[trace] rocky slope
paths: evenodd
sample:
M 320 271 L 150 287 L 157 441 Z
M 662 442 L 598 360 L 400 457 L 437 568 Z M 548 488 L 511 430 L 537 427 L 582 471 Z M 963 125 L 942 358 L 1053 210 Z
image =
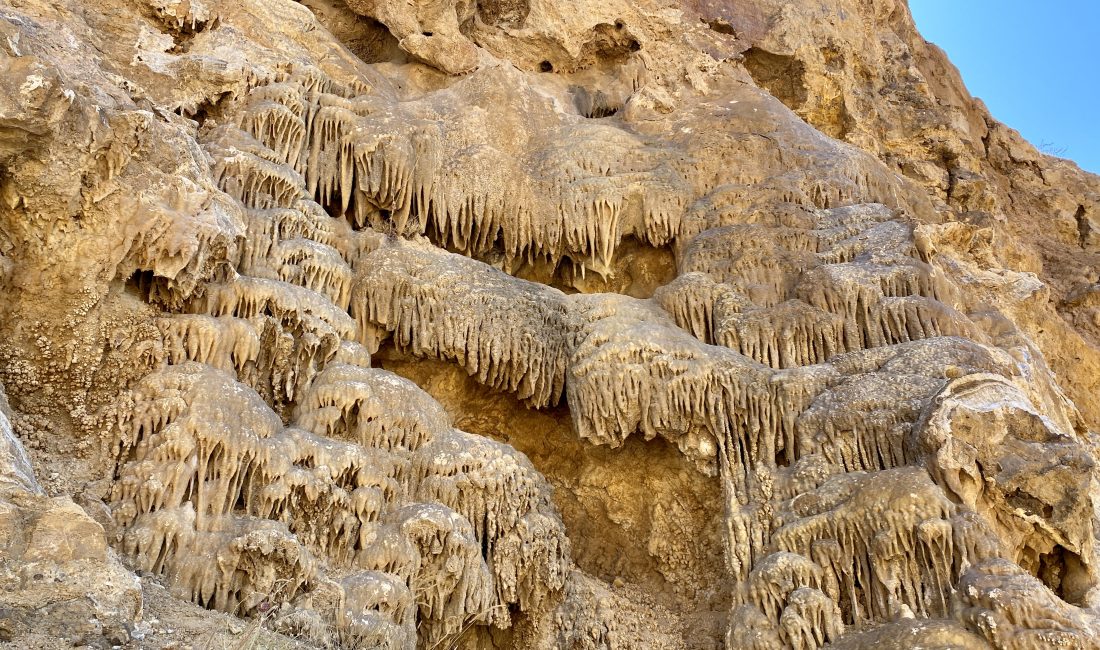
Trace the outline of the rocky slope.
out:
M 1100 395 L 1100 179 L 1038 152 L 973 100 L 943 53 L 920 39 L 903 0 L 625 2 L 314 0 L 5 0 L 0 6 L 0 344 L 0 639 L 17 647 L 630 648 L 1100 648 L 1096 482 Z

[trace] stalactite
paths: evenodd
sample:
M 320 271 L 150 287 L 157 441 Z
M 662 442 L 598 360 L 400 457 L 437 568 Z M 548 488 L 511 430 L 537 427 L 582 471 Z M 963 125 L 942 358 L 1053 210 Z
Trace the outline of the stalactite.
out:
M 1081 440 L 1058 427 L 1054 420 L 1039 414 L 1023 387 L 998 374 L 977 373 L 954 378 L 929 402 L 912 435 L 911 462 L 923 464 L 945 491 L 965 506 L 985 514 L 989 522 L 985 536 L 1000 541 L 996 554 L 1011 560 L 1043 579 L 1066 600 L 1081 602 L 1098 581 L 1094 567 L 1077 559 L 1092 556 L 1095 542 L 1087 527 L 1081 525 L 1089 515 L 1087 469 L 1096 466 Z M 1043 556 L 1056 567 L 1044 569 Z
M 360 237 L 344 231 L 314 202 L 300 199 L 293 207 L 248 211 L 248 229 L 238 265 L 238 271 L 245 275 L 255 266 L 266 266 L 275 249 L 281 242 L 299 239 L 305 239 L 338 251 L 345 261 L 350 263 L 358 258 Z
M 561 250 L 562 226 L 545 214 L 548 209 L 536 195 L 530 176 L 523 168 L 521 162 L 488 145 L 468 147 L 462 154 L 462 165 L 448 166 L 441 171 L 429 203 L 421 201 L 430 232 L 450 247 L 466 254 L 479 256 L 491 251 L 499 243 L 510 260 Z M 477 173 L 465 173 L 465 169 L 478 169 Z
M 336 626 L 345 645 L 353 647 L 373 647 L 388 650 L 402 650 L 416 646 L 416 603 L 414 595 L 406 582 L 391 574 L 379 571 L 362 571 L 340 580 L 341 597 L 336 604 Z M 291 626 L 292 631 L 316 643 L 323 643 L 329 640 L 318 634 L 303 634 Z M 279 621 L 280 630 L 286 626 L 287 622 Z
M 884 492 L 858 472 L 903 466 L 913 421 L 942 380 L 924 369 L 898 384 L 876 368 L 901 361 L 868 349 L 919 340 L 940 347 L 940 336 L 975 336 L 968 320 L 949 307 L 951 288 L 916 256 L 911 234 L 884 205 L 820 210 L 791 206 L 766 232 L 779 249 L 764 246 L 762 225 L 720 223 L 681 247 L 681 277 L 647 302 L 614 296 L 565 296 L 419 242 L 385 242 L 377 235 L 344 245 L 328 218 L 299 197 L 285 217 L 273 210 L 250 212 L 258 243 L 245 254 L 251 271 L 271 280 L 244 278 L 207 288 L 193 311 L 332 329 L 338 341 L 357 337 L 363 347 L 341 342 L 297 393 L 296 424 L 272 434 L 290 448 L 314 450 L 290 454 L 295 470 L 250 469 L 249 481 L 265 482 L 247 513 L 283 522 L 304 544 L 329 560 L 411 580 L 424 639 L 442 640 L 472 623 L 507 625 L 504 603 L 530 610 L 565 582 L 568 547 L 538 475 L 503 446 L 453 431 L 437 405 L 383 372 L 364 368 L 380 327 L 417 355 L 456 360 L 481 382 L 544 406 L 567 392 L 577 432 L 595 442 L 616 445 L 633 432 L 665 437 L 726 484 L 731 572 L 747 577 L 740 601 L 746 618 L 729 632 L 745 647 L 823 647 L 852 626 L 913 612 L 926 616 L 946 614 L 952 584 L 980 550 L 946 498 L 921 484 L 910 505 L 861 511 L 846 501 Z M 523 182 L 505 189 L 494 179 L 467 185 L 447 169 L 410 165 L 408 140 L 386 136 L 354 143 L 371 111 L 340 97 L 302 101 L 302 117 L 287 93 L 285 110 L 263 105 L 247 125 L 267 146 L 253 157 L 294 159 L 293 117 L 303 122 L 310 153 L 297 154 L 317 174 L 313 194 L 360 225 L 394 217 L 400 234 L 411 216 L 468 255 L 486 251 L 503 241 L 505 258 L 549 253 L 583 259 L 587 269 L 608 269 L 618 240 L 628 233 L 663 245 L 685 227 L 677 216 L 688 202 L 674 184 L 641 191 L 642 175 L 624 186 L 608 160 L 580 158 L 568 183 L 550 183 L 561 204 L 556 216 L 506 202 L 537 203 Z M 119 511 L 136 513 L 164 498 L 158 490 L 130 488 Z M 138 440 L 182 407 L 169 400 L 128 435 Z M 903 535 L 872 534 L 874 517 L 896 517 L 900 508 L 910 520 L 891 522 Z M 276 300 L 265 282 L 277 280 L 312 290 Z M 816 199 L 827 204 L 845 199 L 845 191 Z M 396 607 L 388 610 L 387 625 L 399 625 Z M 352 328 L 341 312 L 349 306 L 356 319 Z M 497 160 L 484 149 L 468 159 Z M 359 271 L 349 292 L 349 263 Z
M 468 520 L 447 508 L 437 505 L 412 505 L 395 513 L 402 533 L 410 540 L 421 559 L 418 573 L 413 577 L 414 593 L 422 622 L 422 641 L 433 645 L 444 638 L 458 633 L 473 623 L 507 623 L 507 617 L 493 607 L 493 577 L 481 554 L 481 546 Z
M 296 82 L 284 80 L 252 90 L 241 112 L 241 127 L 267 151 L 258 152 L 238 134 L 227 138 L 240 150 L 289 166 L 302 175 L 304 191 L 335 214 L 345 215 L 358 229 L 367 225 L 404 234 L 432 232 L 448 246 L 471 255 L 483 255 L 500 241 L 509 261 L 543 256 L 555 261 L 567 257 L 593 271 L 609 275 L 618 241 L 628 234 L 657 246 L 667 245 L 678 236 L 682 211 L 694 198 L 692 188 L 667 160 L 665 151 L 622 136 L 622 131 L 589 126 L 564 148 L 548 142 L 529 170 L 491 144 L 451 151 L 451 162 L 444 164 L 446 128 L 440 115 L 410 112 L 400 124 L 385 114 L 393 109 L 371 96 L 352 98 L 294 86 Z M 236 173 L 223 174 L 225 189 L 250 205 L 267 207 L 283 197 L 267 183 L 237 185 Z M 613 137 L 618 147 L 609 150 L 607 141 L 593 136 Z M 233 170 L 269 177 L 273 171 Z M 240 163 L 266 169 L 262 163 L 248 159 Z M 297 83 L 314 83 L 308 76 Z
M 717 343 L 734 349 L 766 365 L 776 368 L 790 368 L 823 363 L 834 355 L 849 351 L 845 334 L 846 324 L 841 316 L 816 309 L 800 301 L 788 301 L 769 309 L 749 310 L 739 313 L 723 313 L 723 318 L 716 320 L 715 337 Z
M 784 405 L 773 403 L 768 386 L 769 370 L 732 350 L 705 345 L 679 328 L 653 304 L 621 297 L 587 296 L 575 303 L 587 322 L 580 335 L 567 383 L 568 399 L 578 435 L 597 443 L 619 446 L 629 434 L 639 430 L 648 438 L 660 435 L 672 441 L 689 457 L 710 473 L 716 470 L 718 446 L 728 444 L 731 461 L 747 468 L 768 457 L 774 461 L 776 440 L 786 436 L 782 434 Z
M 787 641 L 797 648 L 801 639 L 801 647 L 813 649 L 819 648 L 839 639 L 844 632 L 844 626 L 840 609 L 834 601 L 819 590 L 803 587 L 794 591 L 788 599 L 788 605 L 779 621 L 785 632 L 790 626 L 784 624 L 784 619 L 790 616 L 804 625 L 798 631 L 798 638 L 793 634 L 788 633 Z
M 753 224 L 808 230 L 814 228 L 817 218 L 808 198 L 803 195 L 799 189 L 789 184 L 785 178 L 775 177 L 758 183 L 728 183 L 717 186 L 690 206 L 682 218 L 679 236 L 681 241 L 690 242 L 698 235 L 708 230 L 738 225 Z
M 329 246 L 306 239 L 301 238 L 283 241 L 269 253 L 266 263 L 253 268 L 253 275 L 260 277 L 267 277 L 305 288 L 325 296 L 340 310 L 346 311 L 350 303 L 353 271 L 338 251 Z
M 193 312 L 222 316 L 229 315 L 237 318 L 250 319 L 260 316 L 270 316 L 298 331 L 311 333 L 319 338 L 335 338 L 331 347 L 334 351 L 341 339 L 354 340 L 359 328 L 347 313 L 340 310 L 325 297 L 311 290 L 282 282 L 245 276 L 240 276 L 229 282 L 207 285 L 203 294 L 192 301 L 191 308 Z
M 739 605 L 731 613 L 731 623 L 726 641 L 726 646 L 732 648 L 742 648 L 746 650 L 785 650 L 788 646 L 781 640 L 779 631 L 775 624 L 754 605 Z
M 127 531 L 122 545 L 125 551 L 145 564 L 143 569 L 178 576 L 173 590 L 182 597 L 211 608 L 248 614 L 255 614 L 261 606 L 274 600 L 289 600 L 310 589 L 314 576 L 314 560 L 288 533 L 276 526 L 251 524 L 230 517 L 210 524 L 211 530 L 195 530 L 194 512 L 186 506 L 177 510 L 169 509 L 157 511 L 144 516 Z M 210 562 L 212 554 L 217 562 Z
M 961 557 L 961 563 L 956 563 L 961 547 L 950 532 L 956 508 L 921 469 L 901 468 L 869 474 L 855 473 L 836 476 L 814 492 L 796 497 L 788 503 L 788 514 L 780 514 L 785 523 L 771 536 L 776 550 L 818 557 L 825 565 L 814 563 L 823 572 L 817 582 L 804 578 L 801 585 L 838 593 L 846 624 L 889 620 L 902 611 L 920 612 L 924 616 L 944 616 L 952 587 L 972 558 Z
M 771 621 L 777 621 L 785 608 L 789 598 L 796 590 L 808 587 L 817 589 L 822 580 L 822 569 L 807 558 L 793 553 L 780 552 L 770 554 L 755 566 L 748 577 L 748 581 L 742 585 L 736 596 L 742 604 L 755 604 Z
M 797 419 L 798 438 L 792 453 L 794 459 L 820 452 L 829 462 L 849 471 L 877 471 L 906 465 L 905 445 L 911 429 L 926 402 L 942 386 L 942 379 L 909 374 L 902 382 L 895 374 L 871 373 L 857 376 L 823 392 Z
M 124 257 L 119 269 L 147 270 L 162 280 L 149 287 L 149 301 L 169 309 L 177 309 L 203 283 L 225 273 L 237 259 L 243 246 L 241 236 L 246 232 L 247 216 L 242 208 L 228 196 L 216 192 L 213 187 L 201 189 L 182 182 L 172 193 L 170 200 L 152 204 L 138 203 L 141 227 L 125 234 Z
M 202 315 L 179 315 L 160 319 L 157 324 L 165 339 L 166 361 L 171 364 L 179 364 L 188 361 L 195 361 L 240 374 L 248 364 L 257 362 L 260 351 L 260 338 L 254 326 L 248 321 L 231 317 L 218 318 Z
M 306 137 L 306 125 L 301 116 L 285 104 L 277 101 L 266 100 L 251 102 L 241 115 L 241 129 L 270 148 L 282 163 L 294 166 L 301 156 Z
M 444 252 L 424 244 L 405 243 L 383 247 L 363 258 L 351 310 L 358 321 L 376 324 L 392 332 L 396 342 L 418 356 L 433 356 L 456 361 L 481 383 L 497 389 L 509 391 L 538 407 L 556 404 L 562 394 L 566 367 L 573 348 L 573 321 L 563 293 L 550 288 L 515 279 L 480 263 Z
M 293 207 L 300 198 L 305 198 L 305 182 L 298 173 L 286 165 L 277 153 L 239 129 L 226 127 L 217 131 L 206 146 L 216 160 L 213 173 L 221 189 L 241 202 L 247 208 L 264 210 L 279 207 Z
M 510 448 L 451 429 L 441 406 L 412 384 L 383 371 L 340 364 L 330 365 L 302 399 L 301 426 L 286 427 L 258 396 L 211 367 L 189 362 L 149 375 L 135 390 L 132 414 L 118 425 L 128 446 L 111 499 L 116 518 L 125 529 L 125 551 L 151 571 L 168 574 L 181 593 L 205 606 L 251 613 L 267 599 L 290 600 L 324 582 L 329 569 L 366 571 L 358 582 L 345 583 L 345 598 L 365 598 L 364 580 L 409 583 L 409 599 L 378 603 L 379 628 L 363 628 L 370 620 L 339 613 L 331 622 L 357 638 L 413 626 L 409 607 L 415 598 L 422 632 L 436 641 L 475 622 L 509 626 L 508 605 L 528 610 L 562 587 L 569 564 L 569 546 L 549 498 L 549 487 L 525 459 Z M 200 549 L 215 549 L 221 559 L 214 568 Z
M 569 547 L 564 537 L 560 535 L 560 521 L 548 514 L 552 512 L 548 486 L 527 461 L 502 445 L 485 439 L 453 432 L 450 436 L 437 438 L 428 445 L 413 468 L 419 498 L 448 505 L 472 522 L 478 539 L 483 540 L 484 555 L 496 578 L 496 603 L 518 603 L 522 610 L 532 610 L 551 591 L 557 591 L 564 583 Z M 505 622 L 501 612 L 494 612 L 494 621 Z
M 680 274 L 674 281 L 658 289 L 654 296 L 654 300 L 673 317 L 677 324 L 705 343 L 715 344 L 715 312 L 726 314 L 737 314 L 752 304 L 729 285 L 716 282 L 707 274 L 698 272 Z
M 410 382 L 384 371 L 344 364 L 330 364 L 300 402 L 299 424 L 317 434 L 349 441 L 371 448 L 380 448 L 389 451 L 401 450 L 418 451 L 449 428 L 449 418 L 440 405 Z M 403 462 L 404 471 L 392 477 L 407 488 L 410 466 Z
M 59 364 L 46 336 L 34 340 L 50 374 L 61 367 L 85 388 L 98 381 L 123 393 L 100 417 L 113 428 L 110 506 L 121 549 L 135 568 L 159 574 L 175 593 L 206 607 L 247 615 L 320 646 L 425 648 L 466 643 L 470 626 L 525 624 L 492 643 L 523 643 L 545 631 L 561 648 L 630 645 L 613 612 L 639 590 L 586 577 L 570 561 L 570 542 L 546 481 L 514 447 L 456 430 L 445 407 L 411 382 L 369 365 L 386 336 L 410 355 L 453 361 L 485 387 L 511 393 L 549 422 L 568 417 L 583 440 L 619 448 L 629 436 L 662 437 L 717 482 L 732 607 L 728 647 L 822 649 L 845 633 L 909 617 L 958 619 L 1002 646 L 1083 645 L 1093 618 L 1055 598 L 1086 602 L 1096 583 L 1092 458 L 1053 378 L 1023 334 L 997 331 L 998 315 L 969 315 L 995 309 L 1001 288 L 956 286 L 971 250 L 936 258 L 928 223 L 941 221 L 922 191 L 874 159 L 795 120 L 748 80 L 736 61 L 715 62 L 705 26 L 673 46 L 661 40 L 683 17 L 648 7 L 601 8 L 581 41 L 539 31 L 561 26 L 524 2 L 519 26 L 490 25 L 491 6 L 442 7 L 482 47 L 481 70 L 453 79 L 415 63 L 414 41 L 445 36 L 424 28 L 398 44 L 414 58 L 364 64 L 352 52 L 392 49 L 395 21 L 343 23 L 340 12 L 378 3 L 221 2 L 217 18 L 204 1 L 147 0 L 121 34 L 138 42 L 71 57 L 64 84 L 124 51 L 133 62 L 114 62 L 73 88 L 46 88 L 70 103 L 43 122 L 14 117 L 1 211 L 50 225 L 37 240 L 8 218 L 0 266 L 13 288 L 36 278 L 12 260 L 60 240 L 82 255 L 101 242 L 71 239 L 127 227 L 83 285 L 111 285 L 76 322 L 102 314 L 103 368 L 82 378 L 75 346 Z M 661 533 L 676 513 L 652 509 L 649 546 L 613 507 L 620 494 L 601 484 L 604 515 L 631 536 L 614 569 L 697 605 L 726 599 L 725 589 L 681 584 L 657 554 L 680 543 Z M 98 30 L 29 29 L 50 20 L 6 20 L 22 66 Z M 679 276 L 645 300 L 585 291 L 601 283 L 573 282 L 575 296 L 510 274 L 569 284 L 568 272 L 598 274 L 609 288 L 668 272 L 670 254 Z M 46 167 L 74 181 L 63 201 L 20 195 L 26 172 Z M 37 408 L 58 394 L 28 356 L 4 362 L 29 384 L 23 399 Z M 572 516 L 587 516 L 590 504 L 566 475 L 557 476 Z M 143 380 L 120 367 L 139 329 Z M 89 169 L 56 155 L 71 144 L 92 143 Z M 54 420 L 89 429 L 83 402 Z M 143 86 L 181 71 L 200 72 L 168 89 Z M 23 157 L 24 141 L 46 142 L 44 160 Z M 993 252 L 980 252 L 983 274 L 999 264 Z M 969 166 L 946 144 L 941 162 Z M 551 43 L 547 61 L 521 60 Z M 61 220 L 45 219 L 54 204 L 68 206 Z M 141 84 L 119 75 L 142 64 Z M 18 305 L 34 320 L 37 296 Z M 338 44 L 325 25 L 356 39 Z M 162 133 L 186 142 L 164 147 Z M 113 302 L 132 310 L 116 320 Z
M 710 275 L 715 281 L 729 284 L 760 306 L 772 306 L 791 299 L 796 280 L 804 273 L 820 264 L 816 255 L 817 243 L 805 231 L 793 230 L 789 232 L 788 247 L 774 247 L 770 237 L 763 238 L 759 226 L 728 226 L 706 231 L 697 236 L 685 248 L 679 263 L 681 273 L 700 272 Z
M 830 264 L 848 263 L 861 259 L 882 262 L 892 258 L 901 260 L 918 257 L 911 227 L 894 220 L 876 221 L 892 217 L 892 212 L 858 211 L 848 209 L 837 216 L 833 210 L 822 214 L 833 213 L 827 221 L 837 221 L 835 226 L 817 231 L 822 244 L 818 257 L 823 263 Z
M 942 334 L 957 334 L 973 331 L 965 318 L 945 304 L 935 304 L 942 292 L 934 274 L 921 263 L 914 261 L 908 265 L 875 266 L 856 263 L 835 264 L 819 267 L 802 277 L 797 290 L 798 297 L 816 308 L 843 316 L 846 322 L 854 324 L 848 331 L 848 346 L 857 349 L 890 345 Z

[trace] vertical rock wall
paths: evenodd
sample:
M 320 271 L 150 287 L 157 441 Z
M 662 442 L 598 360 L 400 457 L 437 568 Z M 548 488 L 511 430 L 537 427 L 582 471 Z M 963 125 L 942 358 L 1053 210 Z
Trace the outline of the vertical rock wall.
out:
M 237 642 L 332 648 L 542 648 L 1099 647 L 1095 436 L 1100 358 L 1089 290 L 1096 272 L 1089 226 L 1100 182 L 1069 164 L 1040 156 L 970 98 L 945 57 L 919 39 L 904 3 L 613 3 L 155 0 L 76 3 L 0 3 L 0 374 L 9 397 L 0 420 L 0 639 L 32 646 L 50 641 L 153 648 L 181 640 L 170 625 L 229 629 Z

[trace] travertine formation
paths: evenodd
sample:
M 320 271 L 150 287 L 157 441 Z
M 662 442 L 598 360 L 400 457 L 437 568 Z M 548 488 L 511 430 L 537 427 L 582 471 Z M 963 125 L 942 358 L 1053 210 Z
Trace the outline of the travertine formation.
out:
M 1100 283 L 1100 179 L 1036 151 L 971 98 L 943 54 L 919 38 L 902 0 L 557 3 L 540 0 L 89 0 L 0 2 L 0 380 L 0 639 L 20 647 L 212 645 L 345 648 L 1100 648 L 1100 472 Z M 185 636 L 183 601 L 236 618 L 190 613 Z

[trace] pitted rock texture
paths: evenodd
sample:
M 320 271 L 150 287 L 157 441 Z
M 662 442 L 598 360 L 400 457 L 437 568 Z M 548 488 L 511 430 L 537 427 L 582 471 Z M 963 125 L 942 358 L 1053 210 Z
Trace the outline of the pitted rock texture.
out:
M 1100 179 L 1036 151 L 972 99 L 944 55 L 919 37 L 904 1 L 772 2 L 470 0 L 466 2 L 363 0 L 9 0 L 0 3 L 0 261 L 0 636 L 17 647 L 620 648 L 1100 648 L 1097 455 L 1100 437 Z

